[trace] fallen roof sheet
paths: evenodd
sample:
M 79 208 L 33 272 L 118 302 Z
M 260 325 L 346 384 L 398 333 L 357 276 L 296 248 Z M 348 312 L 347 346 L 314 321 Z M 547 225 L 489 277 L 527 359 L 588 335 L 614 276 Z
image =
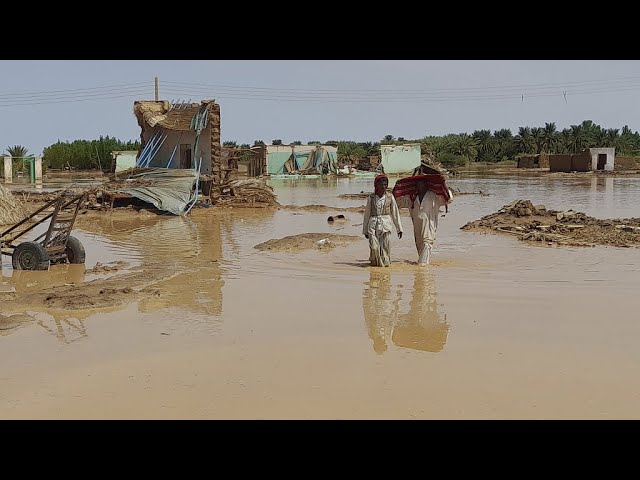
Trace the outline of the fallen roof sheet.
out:
M 182 215 L 194 198 L 194 187 L 199 175 L 198 171 L 190 169 L 172 169 L 156 168 L 131 176 L 128 180 L 132 181 L 141 180 L 150 184 L 138 185 L 116 190 L 117 192 L 127 194 L 154 205 L 158 209 L 177 215 Z

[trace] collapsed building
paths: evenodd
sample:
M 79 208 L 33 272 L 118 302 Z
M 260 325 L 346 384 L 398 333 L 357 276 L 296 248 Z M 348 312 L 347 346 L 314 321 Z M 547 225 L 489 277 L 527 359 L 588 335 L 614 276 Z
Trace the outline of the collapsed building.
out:
M 329 145 L 266 145 L 266 172 L 270 175 L 305 174 L 322 174 L 337 173 L 337 147 Z
M 199 103 L 173 103 L 166 101 L 135 101 L 133 112 L 140 127 L 140 148 L 136 154 L 134 168 L 128 168 L 126 156 L 128 152 L 114 152 L 113 173 L 120 179 L 119 183 L 105 186 L 101 193 L 112 208 L 115 202 L 131 203 L 133 198 L 173 214 L 181 215 L 190 211 L 201 198 L 205 204 L 222 203 L 229 205 L 261 206 L 277 204 L 272 189 L 262 182 L 236 181 L 238 167 L 237 156 L 223 151 L 220 139 L 220 106 L 213 100 L 203 100 Z M 126 178 L 118 177 L 117 172 L 127 171 Z
M 134 101 L 134 113 L 141 129 L 140 140 L 141 144 L 136 161 L 137 167 L 147 167 L 183 169 L 197 169 L 201 174 L 211 175 L 214 183 L 220 184 L 224 176 L 228 176 L 228 168 L 222 167 L 222 149 L 220 139 L 220 106 L 213 100 L 204 100 L 199 103 L 184 103 L 172 104 L 167 101 Z

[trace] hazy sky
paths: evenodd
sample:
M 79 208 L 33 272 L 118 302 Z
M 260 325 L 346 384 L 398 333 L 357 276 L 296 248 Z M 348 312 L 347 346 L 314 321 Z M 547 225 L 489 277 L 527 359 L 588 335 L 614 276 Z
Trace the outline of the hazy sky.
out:
M 97 61 L 0 61 L 0 149 L 20 143 L 36 154 L 56 140 L 94 139 L 101 135 L 110 135 L 125 140 L 139 138 L 140 131 L 132 111 L 134 100 L 154 99 L 154 76 L 159 77 L 159 97 L 166 100 L 215 98 L 221 106 L 222 139 L 252 144 L 257 138 L 268 143 L 277 138 L 285 141 L 336 140 L 377 141 L 387 134 L 409 138 L 486 129 L 511 128 L 515 135 L 519 126 L 543 126 L 545 122 L 555 122 L 558 130 L 588 119 L 608 128 L 620 128 L 627 123 L 633 131 L 640 130 L 640 61 L 345 61 Z

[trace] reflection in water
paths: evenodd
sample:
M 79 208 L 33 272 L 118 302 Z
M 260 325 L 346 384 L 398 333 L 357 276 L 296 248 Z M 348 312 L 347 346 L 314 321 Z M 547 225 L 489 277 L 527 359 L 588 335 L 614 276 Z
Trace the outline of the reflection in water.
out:
M 219 331 L 219 318 L 222 314 L 222 294 L 223 280 L 221 226 L 222 215 L 192 219 L 159 217 L 144 218 L 135 215 L 130 218 L 112 218 L 108 216 L 92 219 L 91 231 L 99 235 L 99 241 L 93 241 L 97 248 L 106 248 L 120 255 L 124 261 L 138 260 L 141 266 L 106 276 L 92 274 L 85 276 L 85 268 L 93 265 L 53 265 L 49 271 L 9 271 L 11 276 L 2 276 L 0 287 L 9 295 L 17 294 L 21 296 L 36 294 L 53 287 L 67 289 L 76 285 L 86 285 L 87 290 L 78 289 L 78 293 L 99 292 L 86 281 L 97 279 L 99 287 L 108 290 L 129 287 L 144 294 L 137 302 L 137 312 L 150 313 L 163 310 L 173 318 L 182 318 L 184 326 L 189 329 L 197 328 L 212 333 Z M 28 323 L 21 320 L 25 313 L 35 315 L 35 323 L 65 343 L 87 336 L 84 319 L 96 313 L 96 309 L 62 310 L 49 308 L 39 300 L 25 304 L 11 303 L 11 310 L 23 316 L 10 319 L 16 326 L 34 322 L 32 317 Z M 99 312 L 118 311 L 126 307 L 126 303 L 99 306 Z M 16 330 L 6 328 L 5 335 Z
M 398 322 L 393 331 L 392 340 L 395 345 L 412 349 L 430 352 L 441 352 L 447 340 L 449 330 L 449 326 L 446 321 L 446 316 L 439 313 L 436 299 L 435 280 L 432 272 L 424 268 L 415 273 L 412 298 L 409 305 L 409 311 L 405 314 L 399 316 Z
M 387 350 L 392 330 L 397 320 L 398 307 L 400 291 L 397 291 L 398 298 L 392 298 L 391 289 L 391 277 L 389 273 L 379 272 L 372 269 L 370 275 L 370 279 L 363 293 L 363 310 L 369 336 L 373 343 L 373 348 L 376 353 L 381 354 Z
M 14 289 L 16 293 L 22 294 L 29 293 L 56 286 L 75 284 L 80 284 L 84 282 L 85 278 L 85 265 L 79 265 L 61 264 L 50 267 L 49 271 L 35 271 L 9 270 L 11 276 L 5 276 L 2 271 L 1 283 Z
M 64 343 L 68 344 L 88 336 L 84 320 L 79 318 L 72 318 L 66 315 L 60 315 L 54 314 L 51 315 L 53 322 L 49 321 L 43 319 L 39 319 L 35 322 L 41 327 Z
M 390 342 L 399 347 L 428 352 L 441 352 L 447 340 L 449 327 L 446 321 L 446 315 L 439 314 L 437 305 L 434 276 L 428 269 L 420 269 L 415 272 L 411 299 L 408 312 L 403 314 L 399 312 L 402 290 L 397 287 L 394 295 L 392 291 L 391 277 L 389 273 L 372 269 L 370 273 L 370 279 L 363 293 L 363 310 L 369 336 L 373 343 L 373 348 L 376 353 L 381 354 L 387 350 Z

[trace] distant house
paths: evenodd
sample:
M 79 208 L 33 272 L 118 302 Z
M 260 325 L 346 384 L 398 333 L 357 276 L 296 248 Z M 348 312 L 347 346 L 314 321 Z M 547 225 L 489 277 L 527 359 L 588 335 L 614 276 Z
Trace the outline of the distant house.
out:
M 593 148 L 589 149 L 591 156 L 591 170 L 598 170 L 613 171 L 615 166 L 615 148 Z
M 111 171 L 117 173 L 134 168 L 135 168 L 136 164 L 136 160 L 138 152 L 137 150 L 132 150 L 128 151 L 115 151 L 111 152 L 112 160 Z
M 592 148 L 577 154 L 557 154 L 549 155 L 549 172 L 571 172 L 608 171 L 614 170 L 615 156 L 615 148 Z
M 381 145 L 381 159 L 380 164 L 383 170 L 387 174 L 394 174 L 409 173 L 421 165 L 421 146 L 418 142 L 417 144 L 385 145 Z
M 337 147 L 328 145 L 266 145 L 266 157 L 267 173 L 271 175 L 298 173 L 315 173 L 320 174 L 325 173 L 336 172 L 337 168 Z
M 134 101 L 134 112 L 141 130 L 141 145 L 137 160 L 137 166 L 185 169 L 200 169 L 201 174 L 211 174 L 217 184 L 221 178 L 220 107 L 214 100 L 204 100 L 199 103 L 190 103 L 172 104 L 167 101 Z

